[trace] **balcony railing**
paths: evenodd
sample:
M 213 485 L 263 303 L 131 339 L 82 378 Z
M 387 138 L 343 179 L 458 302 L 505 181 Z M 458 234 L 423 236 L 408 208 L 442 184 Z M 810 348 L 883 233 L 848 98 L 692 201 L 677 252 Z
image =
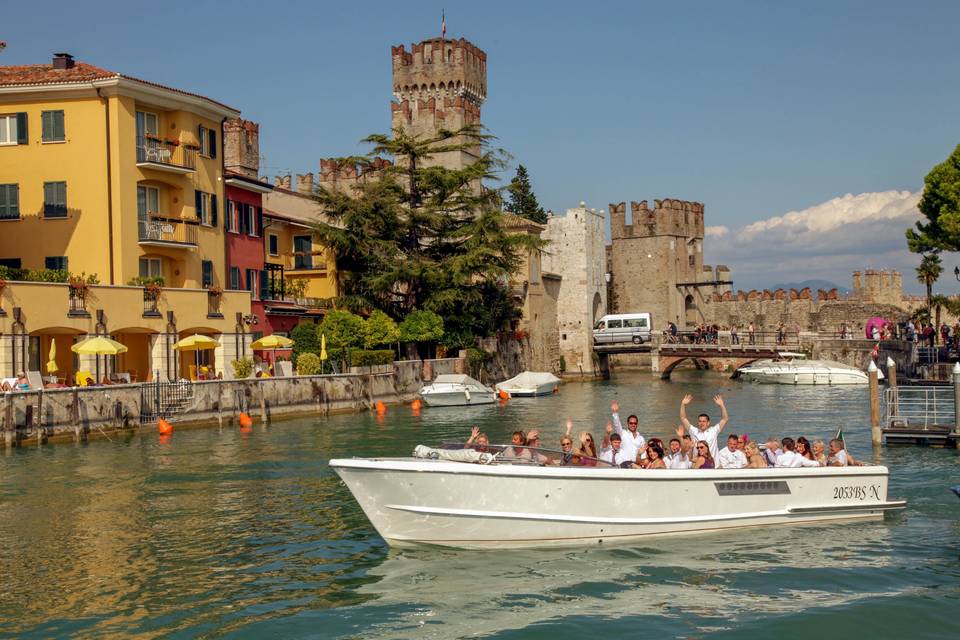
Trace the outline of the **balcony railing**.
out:
M 161 217 L 152 216 L 149 220 L 139 220 L 139 243 L 159 243 L 197 246 L 198 225 Z
M 196 167 L 196 151 L 180 145 L 148 138 L 137 137 L 137 163 L 153 165 L 157 168 L 183 173 L 194 171 Z

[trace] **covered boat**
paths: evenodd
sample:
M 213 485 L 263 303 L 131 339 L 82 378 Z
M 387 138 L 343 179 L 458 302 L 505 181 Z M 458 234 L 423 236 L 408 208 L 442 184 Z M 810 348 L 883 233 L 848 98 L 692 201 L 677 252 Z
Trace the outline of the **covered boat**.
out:
M 499 383 L 495 387 L 497 391 L 504 391 L 512 397 L 518 397 L 548 395 L 558 390 L 561 380 L 551 373 L 525 371 L 512 378 Z
M 855 367 L 838 362 L 826 360 L 807 360 L 804 354 L 796 353 L 782 353 L 779 358 L 758 360 L 737 370 L 735 376 L 751 382 L 800 385 L 836 385 L 867 384 L 869 380 L 868 374 Z
M 496 391 L 465 374 L 443 374 L 437 376 L 433 382 L 420 388 L 420 394 L 424 402 L 429 406 L 459 406 L 494 403 L 496 399 Z
M 594 544 L 747 527 L 828 521 L 881 518 L 886 510 L 904 508 L 905 502 L 887 498 L 888 470 L 884 466 L 694 470 L 648 470 L 615 468 L 595 460 L 597 466 L 561 465 L 563 453 L 520 447 L 520 455 L 511 447 L 487 447 L 482 451 L 463 450 L 449 451 L 421 447 L 409 458 L 359 458 L 330 460 L 330 466 L 338 473 L 380 535 L 392 546 L 422 543 L 462 548 L 513 548 Z

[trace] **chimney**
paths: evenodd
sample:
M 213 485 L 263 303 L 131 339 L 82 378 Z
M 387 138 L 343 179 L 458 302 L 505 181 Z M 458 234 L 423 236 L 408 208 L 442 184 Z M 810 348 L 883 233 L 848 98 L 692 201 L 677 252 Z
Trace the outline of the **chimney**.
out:
M 52 62 L 54 69 L 61 70 L 74 68 L 75 65 L 73 56 L 68 53 L 55 53 Z

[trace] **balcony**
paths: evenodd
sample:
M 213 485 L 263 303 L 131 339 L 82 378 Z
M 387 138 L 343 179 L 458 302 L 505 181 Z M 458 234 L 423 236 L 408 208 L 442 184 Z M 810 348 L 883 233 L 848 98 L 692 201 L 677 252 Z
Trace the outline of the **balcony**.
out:
M 140 220 L 138 225 L 139 239 L 139 244 L 143 246 L 162 246 L 167 247 L 178 246 L 194 250 L 197 246 L 198 230 L 198 224 L 185 222 L 179 220 L 157 216 L 150 216 L 149 220 Z
M 152 138 L 137 137 L 137 167 L 148 168 L 183 175 L 195 172 L 196 168 L 196 150 L 183 145 Z

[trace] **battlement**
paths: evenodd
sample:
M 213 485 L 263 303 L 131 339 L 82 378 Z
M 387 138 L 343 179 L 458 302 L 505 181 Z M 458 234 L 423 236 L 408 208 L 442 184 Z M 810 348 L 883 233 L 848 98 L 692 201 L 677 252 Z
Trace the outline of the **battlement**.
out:
M 255 122 L 238 118 L 223 120 L 223 153 L 225 169 L 253 179 L 258 178 L 259 162 L 259 124 Z
M 465 39 L 453 40 L 435 38 L 412 44 L 408 53 L 403 45 L 391 47 L 394 94 L 400 103 L 411 100 L 425 100 L 430 98 L 461 97 L 473 102 L 478 107 L 485 101 L 487 92 L 486 75 L 486 53 Z
M 869 302 L 899 305 L 903 297 L 902 290 L 902 275 L 897 271 L 893 270 L 889 271 L 885 270 L 866 269 L 862 272 L 856 271 L 852 273 L 853 289 L 852 296 L 865 302 Z
M 318 180 L 319 187 L 343 191 L 355 189 L 356 185 L 370 178 L 377 173 L 387 167 L 393 166 L 392 162 L 386 159 L 377 157 L 367 164 L 358 163 L 348 158 L 334 158 L 320 159 L 320 172 Z
M 626 202 L 609 205 L 611 220 L 611 238 L 647 237 L 667 235 L 691 238 L 702 238 L 704 233 L 704 205 L 698 202 L 670 199 L 654 200 L 654 208 L 650 208 L 647 200 L 630 202 L 631 219 L 628 224 L 626 218 Z

